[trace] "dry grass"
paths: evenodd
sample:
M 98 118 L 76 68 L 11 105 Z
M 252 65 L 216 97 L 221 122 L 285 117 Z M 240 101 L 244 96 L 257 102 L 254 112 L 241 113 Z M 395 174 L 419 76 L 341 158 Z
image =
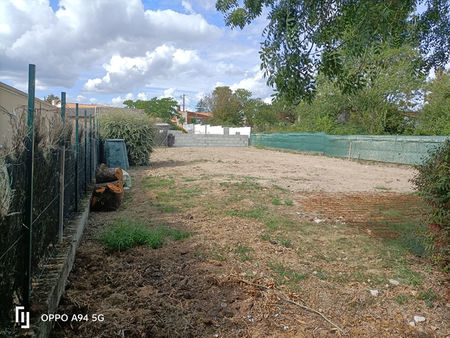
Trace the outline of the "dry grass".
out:
M 157 162 L 152 169 L 131 170 L 134 187 L 120 211 L 109 214 L 94 214 L 91 219 L 93 226 L 80 250 L 82 257 L 79 264 L 85 264 L 89 253 L 89 262 L 102 271 L 118 268 L 121 276 L 116 282 L 114 290 L 103 291 L 111 286 L 97 278 L 95 291 L 90 285 L 93 275 L 79 266 L 71 276 L 72 286 L 66 294 L 69 306 L 75 301 L 91 307 L 90 311 L 107 311 L 114 319 L 114 328 L 122 327 L 133 333 L 160 336 L 209 336 L 215 334 L 222 336 L 324 336 L 340 334 L 340 328 L 350 336 L 408 336 L 421 331 L 430 336 L 449 334 L 447 286 L 445 276 L 432 266 L 421 248 L 420 211 L 408 212 L 412 202 L 419 210 L 421 204 L 415 196 L 389 192 L 326 194 L 299 193 L 266 182 L 245 172 L 220 173 L 222 163 L 215 161 L 217 173 L 198 171 L 202 164 L 210 166 L 211 162 L 190 160 L 173 166 L 161 166 Z M 95 236 L 102 227 L 118 217 L 127 217 L 183 229 L 194 234 L 190 238 L 154 250 L 141 247 L 116 256 L 100 268 L 91 256 L 102 257 L 104 253 Z M 119 292 L 128 294 L 128 300 L 119 306 L 99 306 L 95 302 Z M 145 298 L 135 296 L 136 290 L 151 284 L 155 289 Z M 94 322 L 74 330 L 79 334 L 99 331 Z M 156 281 L 144 273 L 145 266 L 158 270 L 162 277 Z M 414 327 L 408 324 L 415 315 L 423 315 L 427 321 Z M 141 282 L 133 291 L 127 283 L 126 275 Z M 121 311 L 136 305 L 140 310 L 124 316 Z M 102 329 L 105 335 L 114 333 L 104 325 Z M 379 290 L 377 298 L 371 295 L 369 290 Z M 394 286 L 389 279 L 396 279 L 401 284 Z M 64 327 L 65 333 L 73 332 L 71 328 Z M 392 203 L 402 199 L 408 203 Z M 153 323 L 151 327 L 145 326 L 146 321 Z M 360 202 L 367 199 L 366 208 Z M 177 321 L 169 313 L 177 314 Z

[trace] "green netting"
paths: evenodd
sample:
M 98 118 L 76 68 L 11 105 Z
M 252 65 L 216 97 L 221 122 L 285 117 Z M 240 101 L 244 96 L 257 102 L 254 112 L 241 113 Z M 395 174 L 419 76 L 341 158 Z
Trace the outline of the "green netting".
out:
M 379 135 L 328 135 L 324 133 L 274 133 L 272 134 L 252 134 L 250 140 L 250 145 L 315 152 L 319 152 L 329 156 L 344 157 L 349 157 L 353 159 L 361 159 L 406 164 L 419 164 L 426 157 L 429 150 L 444 142 L 450 136 L 401 136 Z

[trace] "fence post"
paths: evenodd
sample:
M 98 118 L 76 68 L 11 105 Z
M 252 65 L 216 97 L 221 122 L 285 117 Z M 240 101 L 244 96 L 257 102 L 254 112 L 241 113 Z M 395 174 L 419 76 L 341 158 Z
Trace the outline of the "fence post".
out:
M 76 107 L 75 136 L 75 211 L 78 211 L 79 188 L 79 175 L 78 171 L 79 171 L 78 157 L 79 137 L 79 125 L 78 120 L 79 114 L 78 103 L 76 103 Z
M 61 91 L 61 112 L 62 124 L 63 128 L 62 129 L 61 145 L 60 168 L 60 176 L 59 181 L 60 185 L 59 194 L 59 221 L 58 238 L 59 242 L 62 242 L 63 238 L 64 209 L 65 182 L 64 178 L 65 172 L 65 121 L 66 99 L 66 93 Z
M 25 141 L 26 145 L 26 170 L 27 174 L 26 178 L 27 182 L 26 189 L 25 214 L 24 225 L 25 257 L 24 262 L 24 272 L 23 298 L 25 309 L 30 310 L 30 294 L 32 270 L 31 260 L 32 250 L 32 236 L 33 214 L 33 186 L 34 164 L 34 113 L 35 91 L 35 74 L 36 66 L 32 64 L 29 64 L 28 89 L 28 112 L 27 121 L 28 135 Z
M 88 171 L 87 162 L 87 111 L 85 108 L 84 113 L 84 168 L 84 190 L 86 193 L 87 189 L 87 175 Z
M 89 183 L 92 183 L 93 171 L 93 149 L 92 142 L 93 144 L 92 135 L 93 137 L 92 130 L 92 124 L 93 120 L 92 113 L 91 113 L 89 121 L 89 170 Z

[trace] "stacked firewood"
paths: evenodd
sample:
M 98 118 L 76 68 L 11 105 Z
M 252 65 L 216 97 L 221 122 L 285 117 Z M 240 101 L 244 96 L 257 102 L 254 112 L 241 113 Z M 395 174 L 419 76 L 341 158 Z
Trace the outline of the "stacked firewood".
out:
M 123 173 L 121 168 L 108 168 L 105 164 L 101 164 L 96 171 L 96 182 L 93 195 L 91 202 L 91 210 L 96 211 L 110 211 L 117 210 L 123 201 L 124 193 L 123 180 L 122 182 Z

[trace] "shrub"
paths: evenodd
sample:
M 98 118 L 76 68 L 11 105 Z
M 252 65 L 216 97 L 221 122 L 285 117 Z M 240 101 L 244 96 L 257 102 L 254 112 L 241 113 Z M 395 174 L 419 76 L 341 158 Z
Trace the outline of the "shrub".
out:
M 429 155 L 422 164 L 415 167 L 418 171 L 412 181 L 419 193 L 430 207 L 430 211 L 427 220 L 429 225 L 431 241 L 429 246 L 438 262 L 444 265 L 445 269 L 449 269 L 449 250 L 450 210 L 450 139 L 447 139 L 444 144 L 434 150 L 429 152 Z
M 149 165 L 150 155 L 153 149 L 153 138 L 155 130 L 153 123 L 147 115 L 132 110 L 120 109 L 111 109 L 100 114 L 98 118 L 100 125 L 100 134 L 102 140 L 109 139 L 124 139 L 128 153 L 128 158 L 130 165 Z

